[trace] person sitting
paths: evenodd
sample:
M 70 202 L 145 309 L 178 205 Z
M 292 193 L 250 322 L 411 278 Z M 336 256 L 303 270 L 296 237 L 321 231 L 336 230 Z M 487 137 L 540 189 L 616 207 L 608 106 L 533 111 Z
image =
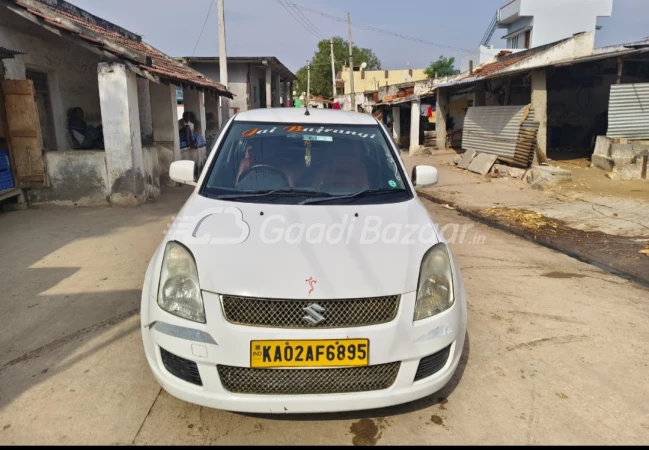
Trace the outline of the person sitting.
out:
M 195 133 L 195 119 L 193 113 L 185 111 L 182 117 L 179 121 L 180 143 L 180 149 L 190 147 L 188 148 L 196 149 L 206 145 L 204 137 L 199 133 Z
M 69 123 L 70 133 L 72 137 L 73 144 L 73 148 L 78 150 L 91 149 L 104 149 L 103 132 L 102 126 L 95 127 L 86 123 L 84 119 L 84 113 L 83 109 L 79 107 L 75 107 L 70 110 L 69 115 Z

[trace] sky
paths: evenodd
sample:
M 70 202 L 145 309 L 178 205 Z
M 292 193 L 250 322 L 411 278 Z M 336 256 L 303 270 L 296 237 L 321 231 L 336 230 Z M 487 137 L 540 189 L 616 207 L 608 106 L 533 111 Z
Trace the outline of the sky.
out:
M 384 69 L 423 68 L 441 55 L 456 57 L 458 67 L 464 51 L 442 47 L 446 46 L 475 51 L 496 11 L 507 0 L 411 0 L 398 2 L 382 0 L 290 0 L 295 4 L 343 18 L 350 12 L 352 23 L 386 30 L 431 42 L 440 46 L 416 42 L 352 27 L 352 40 L 357 46 L 371 48 L 381 61 Z M 218 33 L 216 0 L 67 0 L 72 3 L 98 16 L 143 36 L 145 41 L 172 56 L 218 56 Z M 294 72 L 313 56 L 319 38 L 309 33 L 279 4 L 272 0 L 224 0 L 225 10 L 227 54 L 231 56 L 274 56 Z M 614 0 L 613 16 L 597 20 L 604 28 L 597 32 L 596 46 L 604 46 L 639 40 L 648 36 L 649 0 Z M 307 12 L 302 12 L 324 37 L 339 36 L 347 38 L 347 24 Z M 505 48 L 500 30 L 491 41 L 494 46 Z M 209 10 L 207 24 L 199 41 L 200 32 Z

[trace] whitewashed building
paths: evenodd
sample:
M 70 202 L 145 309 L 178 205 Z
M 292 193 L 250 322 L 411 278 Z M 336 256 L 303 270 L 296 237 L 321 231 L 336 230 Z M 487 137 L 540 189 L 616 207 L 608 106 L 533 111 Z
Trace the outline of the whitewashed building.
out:
M 578 33 L 592 33 L 594 41 L 595 31 L 599 29 L 597 22 L 599 17 L 611 17 L 613 8 L 613 0 L 513 0 L 497 10 L 476 52 L 463 57 L 461 64 L 461 71 L 468 71 L 472 60 L 475 67 L 490 60 L 504 49 L 515 52 L 542 46 L 569 38 Z M 506 45 L 492 45 L 491 41 L 497 29 L 506 29 L 505 35 Z
M 193 111 L 197 120 L 197 132 L 205 132 L 206 112 L 218 113 L 219 96 L 234 97 L 225 87 L 180 63 L 144 42 L 141 37 L 62 0 L 8 0 L 0 4 L 0 46 L 19 50 L 0 63 L 0 138 L 9 157 L 13 186 L 0 191 L 0 200 L 14 195 L 31 204 L 54 204 L 62 206 L 136 206 L 159 195 L 161 184 L 172 184 L 168 177 L 169 164 L 174 160 L 192 159 L 200 163 L 206 156 L 206 149 L 181 149 L 178 123 L 176 86 L 183 88 L 186 110 Z M 76 149 L 70 124 L 70 115 L 75 108 L 83 109 L 85 123 L 103 129 L 103 148 Z

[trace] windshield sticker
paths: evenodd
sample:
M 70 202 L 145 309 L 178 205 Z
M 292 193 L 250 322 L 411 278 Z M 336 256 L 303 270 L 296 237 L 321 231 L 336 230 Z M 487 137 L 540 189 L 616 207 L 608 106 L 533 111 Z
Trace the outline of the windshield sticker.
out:
M 320 141 L 331 142 L 333 141 L 333 137 L 329 136 L 318 136 L 304 135 L 303 138 L 304 141 Z
M 256 135 L 260 135 L 274 133 L 277 127 L 271 127 L 273 128 L 260 130 L 261 129 L 257 128 L 246 130 L 242 133 L 242 137 L 245 138 L 251 137 Z
M 331 128 L 319 127 L 304 127 L 300 125 L 292 125 L 284 127 L 284 131 L 288 133 L 298 133 L 302 132 L 309 133 L 331 133 L 345 135 L 349 135 L 358 136 L 362 138 L 366 138 L 375 139 L 376 134 L 371 134 L 348 130 Z
M 286 133 L 313 133 L 320 134 L 320 133 L 356 136 L 363 138 L 375 139 L 376 135 L 375 133 L 371 134 L 361 132 L 342 129 L 319 127 L 304 127 L 301 125 L 290 125 L 284 127 L 283 130 Z M 274 134 L 278 128 L 275 125 L 271 128 L 262 129 L 258 127 L 246 130 L 242 132 L 242 138 L 248 138 L 259 135 Z M 331 142 L 333 138 L 330 136 L 315 138 L 312 136 L 308 136 L 309 140 Z
M 396 181 L 392 180 L 391 179 L 388 183 L 391 188 L 397 188 L 398 185 Z

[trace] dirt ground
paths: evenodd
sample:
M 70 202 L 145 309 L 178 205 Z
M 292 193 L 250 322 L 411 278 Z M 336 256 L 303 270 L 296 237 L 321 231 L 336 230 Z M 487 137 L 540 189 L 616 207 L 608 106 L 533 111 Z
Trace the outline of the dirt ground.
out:
M 620 180 L 612 180 L 606 176 L 607 172 L 595 167 L 590 168 L 590 162 L 588 158 L 578 158 L 569 160 L 554 161 L 550 162 L 552 166 L 570 170 L 572 173 L 572 182 L 563 183 L 549 190 L 552 192 L 565 194 L 576 193 L 586 193 L 603 197 L 637 199 L 649 201 L 649 181 L 637 180 L 622 181 Z
M 186 188 L 165 192 L 160 202 L 132 210 L 111 209 L 31 210 L 0 214 L 1 281 L 0 353 L 0 444 L 369 444 L 647 444 L 649 433 L 649 325 L 649 290 L 556 252 L 470 220 L 442 206 L 422 200 L 440 224 L 473 224 L 464 241 L 452 244 L 466 283 L 469 305 L 468 335 L 460 367 L 451 382 L 439 393 L 416 402 L 386 409 L 344 414 L 270 416 L 233 413 L 194 406 L 169 396 L 153 379 L 143 353 L 138 318 L 139 291 L 150 255 L 159 242 L 168 222 L 188 195 Z

